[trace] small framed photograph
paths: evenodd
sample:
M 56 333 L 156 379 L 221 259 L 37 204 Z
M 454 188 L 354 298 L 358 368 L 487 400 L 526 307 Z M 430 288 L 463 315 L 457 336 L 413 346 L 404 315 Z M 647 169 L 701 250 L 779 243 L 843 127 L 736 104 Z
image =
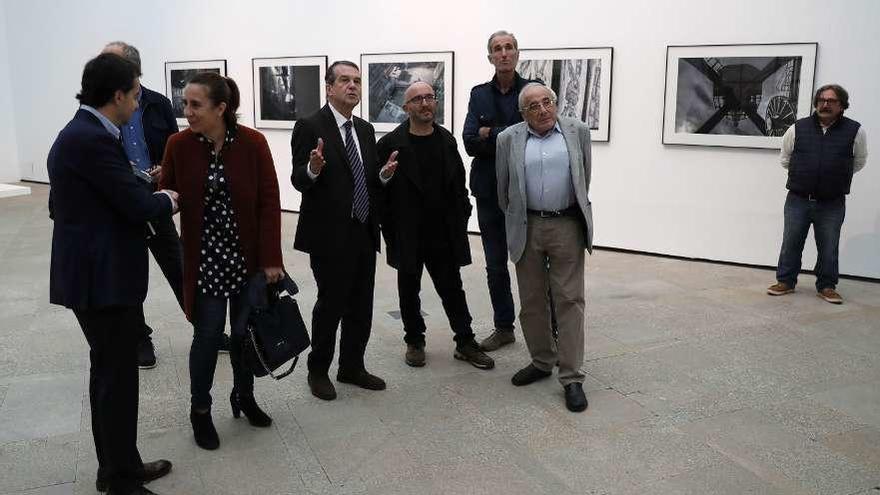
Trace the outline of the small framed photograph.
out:
M 782 135 L 798 119 L 810 115 L 818 43 L 783 43 L 771 44 L 667 46 L 666 75 L 662 138 L 664 144 L 777 149 L 781 148 Z
M 610 138 L 609 130 L 611 95 L 613 47 L 609 47 L 593 48 L 521 49 L 517 70 L 522 77 L 529 79 L 539 79 L 556 92 L 558 100 L 557 106 L 558 115 L 578 119 L 588 124 L 591 130 L 591 140 L 595 142 L 607 142 Z
M 451 50 L 442 52 L 423 52 L 368 54 L 361 54 L 361 69 L 364 94 L 361 105 L 361 116 L 373 124 L 377 132 L 388 132 L 407 119 L 403 106 L 404 91 L 414 82 L 423 81 L 431 85 L 434 89 L 437 100 L 436 123 L 453 132 L 453 74 L 454 54 Z
M 225 59 L 217 60 L 184 61 L 176 62 L 165 62 L 166 96 L 171 100 L 173 112 L 179 126 L 184 127 L 189 126 L 183 114 L 183 90 L 189 80 L 199 72 L 215 72 L 225 77 L 227 74 L 227 64 Z
M 320 109 L 325 103 L 324 80 L 327 67 L 327 56 L 252 58 L 254 102 L 254 122 L 256 128 L 277 129 L 293 129 L 295 121 Z

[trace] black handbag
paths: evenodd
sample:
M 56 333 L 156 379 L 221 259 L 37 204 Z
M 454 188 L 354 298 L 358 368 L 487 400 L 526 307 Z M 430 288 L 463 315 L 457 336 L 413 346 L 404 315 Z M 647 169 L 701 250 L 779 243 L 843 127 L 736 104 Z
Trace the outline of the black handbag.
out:
M 250 308 L 247 318 L 245 336 L 242 340 L 242 364 L 257 377 L 269 375 L 276 380 L 280 380 L 292 372 L 298 361 L 299 355 L 310 346 L 310 339 L 297 303 L 293 296 L 298 292 L 298 288 L 293 280 L 285 273 L 283 279 L 277 283 L 267 284 L 264 273 L 260 272 L 252 277 L 248 285 L 248 301 Z M 292 360 L 289 368 L 281 374 L 275 373 L 281 366 Z

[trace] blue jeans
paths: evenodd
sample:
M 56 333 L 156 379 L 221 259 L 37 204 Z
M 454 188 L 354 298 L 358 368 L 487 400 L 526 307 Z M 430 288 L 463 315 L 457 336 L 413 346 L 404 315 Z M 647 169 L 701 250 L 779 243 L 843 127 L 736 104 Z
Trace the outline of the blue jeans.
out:
M 845 215 L 845 196 L 831 200 L 811 200 L 789 192 L 786 199 L 784 210 L 784 225 L 783 240 L 777 268 L 777 280 L 795 288 L 802 263 L 802 251 L 811 224 L 812 225 L 818 253 L 815 269 L 817 291 L 827 288 L 835 289 L 839 279 L 838 257 L 840 233 Z
M 217 298 L 197 292 L 195 301 L 193 318 L 194 334 L 189 356 L 189 364 L 191 384 L 191 404 L 194 409 L 211 408 L 212 400 L 210 392 L 213 382 L 218 353 L 226 321 L 227 304 L 230 309 L 231 334 L 230 345 L 230 358 L 233 372 L 234 388 L 241 396 L 249 396 L 253 394 L 254 375 L 242 367 L 241 360 L 241 344 L 245 334 L 244 321 L 239 317 L 245 300 L 246 287 L 240 293 L 229 298 Z
M 487 278 L 489 293 L 494 313 L 494 324 L 496 329 L 512 331 L 514 327 L 514 305 L 511 290 L 511 285 L 508 267 L 508 255 L 505 222 L 504 214 L 495 200 L 477 198 L 477 214 L 486 262 Z

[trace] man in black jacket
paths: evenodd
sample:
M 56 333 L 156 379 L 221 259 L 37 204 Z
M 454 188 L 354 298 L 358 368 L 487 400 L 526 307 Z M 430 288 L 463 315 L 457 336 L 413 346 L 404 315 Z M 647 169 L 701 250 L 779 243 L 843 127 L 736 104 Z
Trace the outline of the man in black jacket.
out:
M 144 173 L 138 175 L 144 179 L 151 178 L 151 183 L 141 179 L 141 184 L 151 192 L 155 190 L 155 183 L 158 179 L 167 139 L 179 130 L 168 97 L 142 86 L 138 99 L 139 106 L 130 120 L 121 128 L 123 145 L 131 166 Z M 182 288 L 182 254 L 180 240 L 174 224 L 170 216 L 151 221 L 147 228 L 147 243 L 148 247 L 175 295 L 182 310 L 183 309 Z M 138 347 L 138 361 L 140 369 L 148 369 L 156 366 L 155 350 L 150 336 L 153 331 L 145 322 L 146 332 Z M 106 45 L 103 52 L 118 54 L 136 66 L 140 76 L 141 70 L 141 61 L 139 51 L 133 46 L 121 41 L 115 41 Z
M 495 165 L 496 136 L 506 128 L 523 120 L 518 107 L 518 94 L 529 81 L 521 77 L 516 71 L 519 55 L 517 39 L 508 31 L 497 31 L 490 36 L 487 46 L 489 62 L 495 67 L 495 74 L 491 81 L 473 87 L 463 131 L 463 140 L 467 154 L 474 157 L 470 173 L 470 185 L 472 193 L 476 199 L 478 220 L 486 262 L 488 288 L 494 314 L 494 332 L 481 342 L 481 347 L 488 352 L 515 341 L 514 332 L 515 315 L 507 259 L 507 248 L 504 215 L 498 205 Z
M 786 186 L 789 191 L 785 202 L 783 240 L 776 273 L 777 283 L 767 289 L 768 294 L 778 296 L 794 292 L 801 265 L 802 252 L 809 229 L 813 226 L 818 253 L 815 269 L 817 296 L 832 304 L 840 304 L 844 301 L 836 290 L 838 279 L 838 250 L 840 233 L 845 214 L 845 196 L 849 193 L 853 174 L 863 168 L 866 162 L 867 152 L 865 131 L 858 122 L 843 116 L 849 104 L 847 91 L 839 85 L 831 84 L 820 87 L 814 95 L 815 112 L 810 116 L 799 120 L 784 133 L 780 159 L 782 166 L 788 170 L 788 178 Z
M 387 263 L 397 269 L 400 309 L 407 347 L 405 362 L 416 367 L 425 365 L 425 323 L 422 315 L 419 295 L 422 271 L 427 268 L 444 308 L 456 341 L 455 358 L 469 362 L 477 368 L 488 369 L 494 367 L 494 361 L 481 350 L 475 341 L 471 326 L 472 318 L 469 312 L 460 275 L 460 267 L 472 263 L 466 228 L 471 209 L 465 182 L 465 172 L 455 139 L 450 132 L 434 123 L 437 102 L 433 88 L 425 82 L 414 82 L 404 93 L 404 108 L 409 118 L 377 143 L 380 163 L 391 158 L 392 165 L 385 166 L 379 175 L 386 191 L 383 206 L 382 230 L 387 246 Z
M 145 222 L 169 217 L 176 208 L 177 194 L 170 191 L 148 192 L 134 176 L 120 140 L 120 126 L 129 120 L 137 107 L 138 73 L 136 66 L 114 54 L 102 54 L 87 63 L 83 72 L 81 92 L 77 97 L 81 104 L 74 117 L 59 134 L 48 155 L 47 165 L 50 182 L 50 216 L 54 219 L 50 274 L 50 302 L 70 308 L 76 317 L 90 348 L 89 390 L 93 433 L 98 464 L 97 489 L 115 494 L 152 494 L 141 484 L 168 474 L 171 463 L 164 460 L 143 464 L 137 448 L 138 383 L 137 348 L 144 329 L 143 306 L 148 284 L 148 259 L 143 231 Z

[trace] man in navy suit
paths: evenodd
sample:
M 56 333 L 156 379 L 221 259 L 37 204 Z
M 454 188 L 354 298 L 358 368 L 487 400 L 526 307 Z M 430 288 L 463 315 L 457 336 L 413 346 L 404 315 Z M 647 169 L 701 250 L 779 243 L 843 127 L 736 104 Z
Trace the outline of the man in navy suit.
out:
M 50 302 L 72 309 L 90 347 L 90 380 L 89 387 L 93 433 L 98 461 L 97 489 L 115 494 L 152 494 L 142 484 L 169 473 L 172 465 L 166 459 L 144 464 L 136 446 L 138 398 L 137 346 L 144 333 L 143 302 L 147 293 L 148 271 L 147 247 L 144 232 L 146 222 L 171 215 L 177 209 L 177 194 L 172 191 L 147 192 L 134 175 L 120 140 L 120 126 L 130 119 L 137 106 L 138 68 L 117 54 L 102 54 L 87 63 L 82 76 L 82 89 L 77 98 L 81 104 L 74 117 L 59 134 L 48 155 L 48 170 L 51 184 L 50 215 L 54 219 L 50 281 Z
M 361 100 L 361 75 L 357 65 L 349 61 L 336 61 L 328 68 L 325 80 L 328 104 L 313 114 L 297 121 L 291 137 L 293 171 L 291 179 L 294 187 L 302 193 L 302 204 L 293 248 L 310 254 L 310 263 L 318 290 L 312 321 L 312 349 L 308 358 L 308 382 L 313 395 L 324 400 L 336 399 L 336 391 L 328 375 L 336 345 L 336 329 L 341 325 L 339 361 L 337 380 L 371 390 L 386 389 L 385 381 L 365 370 L 364 354 L 371 331 L 376 254 L 379 249 L 379 227 L 378 202 L 381 194 L 374 127 L 367 122 L 351 115 L 353 109 Z

